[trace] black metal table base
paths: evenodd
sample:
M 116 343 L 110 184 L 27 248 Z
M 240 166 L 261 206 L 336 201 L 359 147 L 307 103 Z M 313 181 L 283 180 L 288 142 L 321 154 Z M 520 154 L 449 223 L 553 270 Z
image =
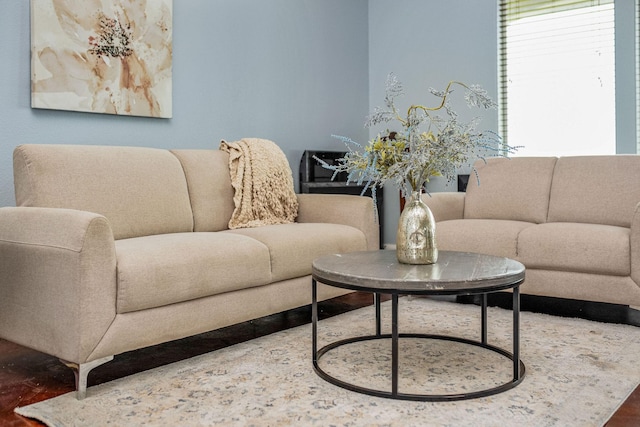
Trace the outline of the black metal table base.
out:
M 404 400 L 421 401 L 455 401 L 489 396 L 509 390 L 521 383 L 525 375 L 525 366 L 519 356 L 519 315 L 520 311 L 519 294 L 519 286 L 513 287 L 513 353 L 487 343 L 487 294 L 482 294 L 481 321 L 481 335 L 480 342 L 458 337 L 428 334 L 399 334 L 398 329 L 398 294 L 392 293 L 392 334 L 381 334 L 381 323 L 380 294 L 374 294 L 376 319 L 376 335 L 368 335 L 336 341 L 318 349 L 318 336 L 317 282 L 313 279 L 312 284 L 312 353 L 314 370 L 323 379 L 335 385 L 352 391 L 374 396 Z M 511 380 L 501 385 L 472 392 L 448 394 L 419 394 L 403 393 L 398 390 L 398 344 L 399 338 L 412 338 L 453 341 L 483 348 L 494 352 L 512 361 L 513 365 L 513 376 Z M 332 376 L 319 366 L 319 361 L 322 356 L 334 349 L 341 346 L 357 342 L 382 339 L 391 340 L 392 354 L 391 390 L 384 390 L 372 389 L 356 385 Z

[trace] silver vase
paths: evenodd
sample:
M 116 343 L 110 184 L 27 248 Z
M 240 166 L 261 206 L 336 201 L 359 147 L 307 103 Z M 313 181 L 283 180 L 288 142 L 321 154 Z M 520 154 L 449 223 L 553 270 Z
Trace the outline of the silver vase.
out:
M 399 219 L 396 242 L 397 259 L 400 263 L 411 264 L 432 264 L 437 262 L 438 252 L 436 245 L 435 233 L 436 229 L 434 217 L 428 206 L 421 199 L 419 191 L 413 191 L 401 214 Z

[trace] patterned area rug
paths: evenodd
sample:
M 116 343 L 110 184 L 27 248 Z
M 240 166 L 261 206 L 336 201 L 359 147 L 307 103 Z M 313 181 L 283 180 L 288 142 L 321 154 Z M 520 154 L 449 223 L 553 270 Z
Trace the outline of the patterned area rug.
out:
M 349 391 L 327 383 L 313 372 L 311 361 L 311 325 L 298 327 L 90 388 L 86 400 L 78 401 L 72 393 L 17 409 L 18 414 L 37 419 L 51 426 L 153 425 L 207 426 L 212 425 L 237 426 L 507 426 L 602 426 L 640 381 L 640 328 L 522 312 L 521 317 L 521 354 L 526 367 L 526 376 L 521 384 L 509 391 L 489 397 L 455 402 L 412 402 L 373 397 Z M 509 380 L 512 366 L 511 361 L 490 351 L 449 341 L 406 338 L 400 341 L 400 392 L 452 393 L 490 387 Z M 400 331 L 452 335 L 476 340 L 479 336 L 480 307 L 420 298 L 401 298 L 400 303 Z M 332 350 L 321 359 L 322 367 L 334 375 L 367 387 L 390 387 L 390 346 L 388 341 L 369 341 L 352 344 Z M 347 337 L 374 333 L 373 308 L 367 307 L 319 322 L 320 345 Z M 489 308 L 489 342 L 502 348 L 511 349 L 511 311 Z M 390 304 L 383 303 L 383 331 L 389 331 Z

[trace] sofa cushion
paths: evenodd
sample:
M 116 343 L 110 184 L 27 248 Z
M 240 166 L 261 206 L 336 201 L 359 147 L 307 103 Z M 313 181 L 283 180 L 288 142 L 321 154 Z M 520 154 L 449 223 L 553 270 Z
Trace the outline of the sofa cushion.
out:
M 180 150 L 170 150 L 179 160 L 182 165 L 187 182 L 194 222 L 194 231 L 219 231 L 228 229 L 228 224 L 234 209 L 234 192 L 231 182 L 229 171 L 229 154 L 220 150 L 182 149 Z
M 19 146 L 14 151 L 14 179 L 17 206 L 63 208 L 87 211 L 103 215 L 108 219 L 116 239 L 158 234 L 193 231 L 193 219 L 185 177 L 179 161 L 167 150 L 137 147 L 62 145 L 28 144 Z
M 631 220 L 636 206 L 640 200 L 640 180 L 636 178 L 640 175 L 640 156 L 634 155 L 615 155 L 610 156 L 591 156 L 563 157 L 559 158 L 555 169 L 550 201 L 548 222 L 576 222 L 613 225 L 625 227 L 630 227 Z
M 274 281 L 284 280 L 311 274 L 312 263 L 315 258 L 328 254 L 367 250 L 366 238 L 363 232 L 356 228 L 344 225 L 321 223 L 294 223 L 287 224 L 264 226 L 255 228 L 237 229 L 222 232 L 226 234 L 239 234 L 248 236 L 261 242 L 268 247 L 271 255 L 271 273 Z
M 630 232 L 629 228 L 595 224 L 567 223 L 546 223 L 527 228 L 521 231 L 518 241 L 518 259 L 528 268 L 569 271 L 587 273 L 615 275 L 630 275 Z
M 474 252 L 517 259 L 517 248 L 518 236 L 523 230 L 535 226 L 534 223 L 518 221 L 479 219 L 466 219 L 462 220 L 450 220 L 436 223 L 436 237 L 438 250 L 451 250 L 467 252 Z
M 122 313 L 156 307 L 246 288 L 267 284 L 271 282 L 271 267 L 268 248 L 256 240 L 238 234 L 190 232 L 192 233 L 176 233 L 135 238 L 116 241 L 117 269 L 117 312 Z
M 467 186 L 464 210 L 464 218 L 473 219 L 500 219 L 538 223 L 546 222 L 549 200 L 549 196 L 554 168 L 557 159 L 553 157 L 516 157 L 511 159 L 501 158 L 494 158 L 476 162 L 474 166 L 478 173 L 478 180 L 472 173 Z

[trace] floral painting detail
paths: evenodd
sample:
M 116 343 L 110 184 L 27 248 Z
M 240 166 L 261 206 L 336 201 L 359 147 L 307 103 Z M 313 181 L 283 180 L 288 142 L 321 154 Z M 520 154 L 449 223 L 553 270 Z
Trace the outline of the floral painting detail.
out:
M 396 126 L 379 134 L 363 146 L 347 137 L 333 135 L 343 141 L 349 150 L 337 165 L 329 165 L 320 159 L 316 159 L 326 168 L 334 170 L 334 176 L 340 173 L 348 173 L 348 180 L 365 186 L 365 192 L 371 186 L 374 193 L 377 186 L 392 183 L 400 189 L 405 198 L 412 192 L 423 190 L 430 177 L 441 176 L 450 181 L 454 180 L 459 168 L 476 160 L 495 155 L 504 156 L 514 152 L 518 147 L 507 146 L 496 133 L 477 130 L 480 119 L 476 117 L 469 121 L 462 120 L 448 102 L 456 86 L 465 90 L 464 99 L 467 105 L 472 108 L 490 109 L 496 107 L 495 103 L 479 85 L 467 85 L 461 82 L 451 81 L 444 90 L 430 89 L 430 93 L 438 100 L 433 106 L 413 104 L 404 112 L 396 106 L 396 99 L 404 94 L 402 85 L 392 72 L 386 80 L 384 107 L 377 107 L 366 119 L 365 126 L 370 127 L 384 123 L 394 122 Z
M 31 0 L 31 95 L 31 104 L 33 108 L 65 110 L 124 115 L 166 118 L 172 118 L 172 0 Z
M 125 29 L 120 22 L 116 19 L 106 17 L 103 13 L 99 20 L 100 30 L 97 37 L 89 36 L 89 43 L 91 47 L 88 51 L 98 56 L 124 57 L 128 56 L 132 53 L 131 38 L 131 26 L 127 25 Z

